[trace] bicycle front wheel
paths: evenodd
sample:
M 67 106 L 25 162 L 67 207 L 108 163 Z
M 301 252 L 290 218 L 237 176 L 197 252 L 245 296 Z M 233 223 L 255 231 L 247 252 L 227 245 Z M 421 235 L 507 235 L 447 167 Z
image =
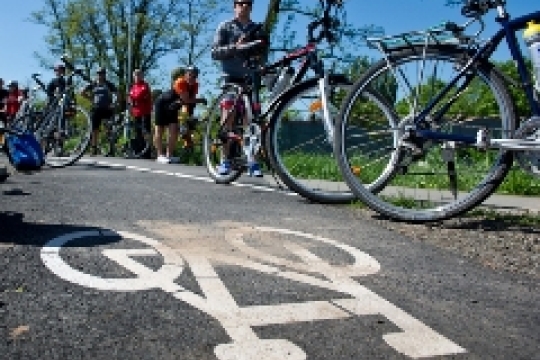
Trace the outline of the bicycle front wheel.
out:
M 392 53 L 389 63 L 386 58 L 374 64 L 355 84 L 342 104 L 336 127 L 335 154 L 344 177 L 354 194 L 372 209 L 392 219 L 411 222 L 437 221 L 455 216 L 469 210 L 487 198 L 502 181 L 512 165 L 512 152 L 492 149 L 487 150 L 455 141 L 432 140 L 410 137 L 409 126 L 417 126 L 415 119 L 444 87 L 452 81 L 468 60 L 466 52 L 458 48 L 441 46 L 429 49 L 409 48 Z M 450 92 L 440 99 L 420 127 L 438 133 L 474 137 L 480 129 L 487 128 L 494 138 L 510 138 L 516 126 L 514 105 L 501 75 L 489 63 L 479 63 L 452 85 Z M 392 111 L 388 111 L 388 104 L 392 104 Z
M 89 145 L 92 127 L 90 117 L 86 111 L 78 106 L 72 109 L 66 110 L 60 126 L 55 127 L 55 129 L 47 134 L 47 136 L 41 139 L 42 144 L 44 151 L 46 164 L 52 167 L 60 167 L 69 166 L 73 164 L 81 158 Z
M 332 141 L 325 128 L 322 110 L 322 99 L 318 79 L 309 79 L 292 87 L 280 96 L 280 101 L 272 113 L 270 118 L 265 141 L 271 166 L 276 172 L 280 178 L 289 188 L 308 200 L 319 203 L 347 203 L 353 201 L 355 197 L 343 179 L 333 154 Z M 346 78 L 330 75 L 329 80 L 329 106 L 332 117 L 337 115 L 340 103 L 351 84 Z

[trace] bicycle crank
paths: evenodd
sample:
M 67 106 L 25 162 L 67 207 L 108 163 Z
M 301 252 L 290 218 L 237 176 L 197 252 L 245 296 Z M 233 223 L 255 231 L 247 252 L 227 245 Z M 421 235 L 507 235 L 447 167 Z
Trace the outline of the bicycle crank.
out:
M 258 124 L 252 123 L 245 130 L 243 136 L 243 149 L 245 154 L 248 159 L 253 159 L 260 149 L 261 145 L 261 135 L 262 133 L 261 128 Z

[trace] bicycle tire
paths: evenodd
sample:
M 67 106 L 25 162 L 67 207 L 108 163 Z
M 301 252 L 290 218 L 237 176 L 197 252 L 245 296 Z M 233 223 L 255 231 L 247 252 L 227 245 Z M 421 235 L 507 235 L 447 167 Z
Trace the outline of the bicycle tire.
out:
M 70 134 L 79 134 L 73 139 L 69 140 L 63 139 L 59 140 L 52 138 L 47 138 L 45 148 L 45 163 L 52 168 L 59 168 L 73 165 L 76 162 L 81 158 L 89 146 L 92 126 L 90 117 L 86 110 L 79 106 L 74 107 L 75 112 L 73 116 L 68 116 L 64 117 L 66 128 L 62 130 L 65 132 L 66 136 Z
M 384 216 L 393 220 L 417 223 L 444 220 L 461 214 L 473 208 L 482 202 L 496 190 L 512 166 L 513 156 L 511 151 L 482 152 L 474 147 L 462 148 L 455 146 L 448 151 L 449 160 L 444 160 L 444 145 L 439 149 L 434 145 L 424 144 L 429 152 L 422 160 L 417 159 L 404 166 L 400 165 L 408 151 L 399 145 L 398 136 L 412 117 L 405 115 L 400 107 L 404 102 L 409 101 L 417 105 L 424 93 L 436 90 L 438 82 L 442 82 L 441 69 L 446 61 L 450 71 L 457 71 L 468 59 L 463 49 L 451 46 L 435 46 L 430 48 L 407 48 L 392 53 L 390 67 L 387 59 L 380 60 L 369 68 L 355 83 L 343 102 L 336 124 L 334 150 L 343 176 L 354 194 L 371 209 Z M 371 149 L 362 155 L 354 146 L 348 147 L 353 142 L 351 133 L 360 127 L 370 129 L 366 121 L 356 121 L 354 115 L 366 102 L 363 92 L 373 87 L 390 88 L 390 83 L 396 87 L 392 93 L 395 98 L 394 116 L 398 116 L 398 127 L 386 129 L 386 133 L 392 133 L 392 137 L 387 141 L 388 146 L 379 146 L 382 150 L 392 147 L 392 151 L 386 151 L 389 159 L 380 161 L 382 170 L 379 175 L 370 176 L 369 169 L 356 175 L 352 170 L 357 161 L 372 165 L 379 159 L 377 149 Z M 475 123 L 450 123 L 454 104 L 461 112 L 467 102 L 475 99 L 464 99 L 461 106 L 459 102 L 467 93 L 467 89 L 471 89 L 469 95 L 481 93 L 493 100 L 493 105 L 500 116 L 500 125 L 496 118 L 492 123 L 494 131 L 499 131 L 502 137 L 512 136 L 517 124 L 515 107 L 503 77 L 488 61 L 481 61 L 471 69 L 475 79 L 467 84 L 463 82 L 466 88 L 455 92 L 456 99 L 449 101 L 450 106 L 445 109 L 445 123 L 440 127 L 441 131 L 446 129 L 468 131 L 466 126 Z M 422 72 L 430 67 L 433 59 L 433 71 L 438 71 L 429 86 L 421 83 L 416 87 L 408 84 L 412 94 L 398 98 L 400 79 L 406 84 L 408 64 L 419 69 L 418 61 L 422 61 Z M 409 174 L 415 174 L 414 168 L 435 166 L 436 161 L 447 165 L 448 180 L 440 177 L 434 180 L 412 182 L 405 178 Z M 444 197 L 442 186 L 437 185 L 437 181 L 453 183 L 457 190 L 449 199 Z M 437 176 L 438 172 L 431 168 L 424 174 L 418 170 L 418 179 L 430 175 Z M 401 183 L 398 181 L 409 181 L 408 185 L 387 186 Z M 370 131 L 382 137 L 383 130 Z M 466 179 L 457 183 L 458 173 Z M 461 169 L 468 165 L 472 168 L 467 172 Z M 433 194 L 436 190 L 441 192 L 440 198 Z M 392 124 L 396 119 L 386 119 Z M 470 186 L 465 192 L 460 188 Z M 427 96 L 425 102 L 434 98 Z M 479 174 L 485 168 L 486 174 Z M 486 164 L 479 163 L 485 159 Z M 450 171 L 449 162 L 453 164 Z
M 310 117 L 315 117 L 309 108 L 318 100 L 313 101 L 314 98 L 319 99 L 318 84 L 318 79 L 314 78 L 306 80 L 291 87 L 279 96 L 277 105 L 271 114 L 268 126 L 265 146 L 270 164 L 284 184 L 290 189 L 311 202 L 330 204 L 350 203 L 356 198 L 340 176 L 339 169 L 333 155 L 333 146 L 325 137 L 326 132 L 321 118 L 311 121 L 305 121 L 289 122 L 287 115 L 289 110 L 296 111 L 296 116 L 303 115 Z M 334 88 L 344 90 L 352 85 L 342 76 L 329 76 L 329 84 Z M 294 126 L 305 127 L 305 131 L 295 131 Z M 295 139 L 295 133 L 303 132 L 305 136 Z M 338 99 L 336 101 L 336 109 L 339 108 Z M 308 131 L 312 135 L 305 135 Z
M 217 172 L 217 166 L 221 160 L 223 143 L 219 138 L 219 132 L 221 128 L 221 111 L 220 104 L 222 99 L 233 90 L 233 86 L 224 86 L 221 94 L 217 97 L 209 108 L 207 113 L 203 120 L 206 123 L 203 144 L 203 161 L 210 177 L 218 184 L 229 184 L 235 181 L 241 176 L 243 171 L 237 168 L 233 168 L 230 173 L 226 175 L 222 175 Z
M 149 132 L 144 128 L 144 124 L 138 124 L 132 121 L 131 127 L 128 132 L 128 139 L 125 140 L 120 149 L 121 153 L 125 158 L 136 159 L 142 158 L 150 150 L 151 144 L 151 131 Z M 138 136 L 139 130 L 142 137 Z M 118 144 L 118 138 L 116 143 Z

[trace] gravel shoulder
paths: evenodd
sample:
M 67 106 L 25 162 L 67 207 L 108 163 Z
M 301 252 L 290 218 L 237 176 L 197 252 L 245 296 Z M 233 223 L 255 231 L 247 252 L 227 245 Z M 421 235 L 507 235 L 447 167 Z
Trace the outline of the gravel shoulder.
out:
M 424 242 L 453 252 L 474 260 L 482 265 L 496 270 L 529 275 L 540 279 L 540 216 L 536 215 L 498 213 L 492 211 L 484 213 L 480 212 L 440 222 L 427 224 L 412 224 L 396 222 L 380 218 L 377 214 L 365 209 L 357 209 L 359 216 L 364 217 L 370 217 L 381 226 L 406 236 L 414 241 Z

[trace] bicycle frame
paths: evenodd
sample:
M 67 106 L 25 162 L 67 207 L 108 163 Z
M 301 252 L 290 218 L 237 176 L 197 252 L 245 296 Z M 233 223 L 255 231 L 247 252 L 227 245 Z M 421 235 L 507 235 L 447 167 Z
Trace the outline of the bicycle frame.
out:
M 516 36 L 516 32 L 525 28 L 528 22 L 540 18 L 540 11 L 529 14 L 510 20 L 510 16 L 506 12 L 504 6 L 500 5 L 497 9 L 499 14 L 496 20 L 502 28 L 483 45 L 476 52 L 460 70 L 458 74 L 443 88 L 419 114 L 415 119 L 415 125 L 423 122 L 428 115 L 442 98 L 449 93 L 451 88 L 456 85 L 459 80 L 465 77 L 467 73 L 474 65 L 477 61 L 489 58 L 505 38 L 513 60 L 516 62 L 521 84 L 525 93 L 532 112 L 532 116 L 536 117 L 540 116 L 540 104 L 535 99 L 534 94 L 535 90 L 525 65 L 525 61 Z M 454 134 L 447 134 L 426 130 L 415 129 L 416 135 L 429 140 L 448 141 L 454 141 L 470 145 L 474 145 L 478 143 L 477 137 Z M 533 141 L 506 139 L 491 139 L 490 147 L 497 148 L 504 148 L 512 150 L 536 150 L 540 149 L 540 145 L 535 145 Z M 516 146 L 511 146 L 513 141 Z M 530 145 L 529 149 L 526 144 Z

